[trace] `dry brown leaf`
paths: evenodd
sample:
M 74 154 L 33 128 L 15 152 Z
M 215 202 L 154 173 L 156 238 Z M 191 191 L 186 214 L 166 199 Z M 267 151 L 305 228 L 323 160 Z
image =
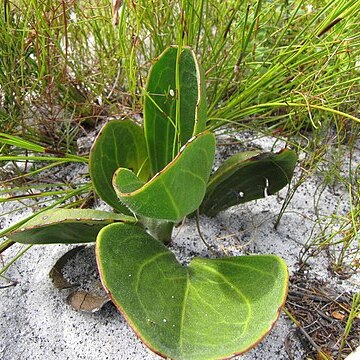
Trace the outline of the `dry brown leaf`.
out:
M 78 290 L 73 292 L 68 296 L 67 300 L 68 304 L 76 310 L 80 311 L 91 312 L 95 312 L 101 309 L 106 303 L 110 301 L 109 296 L 101 296 L 94 294 L 89 293 L 82 290 Z
M 79 246 L 75 248 L 74 248 L 67 252 L 62 256 L 60 257 L 52 268 L 49 273 L 49 275 L 55 287 L 59 289 L 65 289 L 70 288 L 76 286 L 75 284 L 71 284 L 71 283 L 67 281 L 63 275 L 63 269 L 67 262 L 71 259 L 81 250 L 85 248 L 85 246 Z
M 331 314 L 333 318 L 343 321 L 345 317 L 345 315 L 341 313 L 340 312 L 335 310 L 335 312 L 334 310 Z

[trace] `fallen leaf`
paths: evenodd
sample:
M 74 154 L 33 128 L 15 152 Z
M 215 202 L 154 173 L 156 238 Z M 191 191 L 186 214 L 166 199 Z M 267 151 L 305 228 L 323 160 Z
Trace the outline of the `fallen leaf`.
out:
M 78 290 L 73 292 L 68 296 L 67 300 L 68 304 L 76 310 L 80 311 L 89 312 L 95 312 L 101 309 L 106 303 L 110 301 L 109 296 L 101 296 L 94 294 L 89 293 L 82 290 Z
M 66 280 L 63 274 L 63 269 L 67 262 L 71 259 L 80 251 L 86 247 L 84 246 L 79 246 L 77 247 L 72 249 L 59 258 L 49 273 L 49 277 L 51 278 L 53 283 L 56 288 L 61 289 L 65 289 L 70 288 L 76 286 L 75 284 L 71 284 L 70 282 Z
M 336 311 L 334 311 L 331 313 L 332 317 L 341 321 L 343 321 L 345 317 L 345 315 L 341 313 L 340 312 L 335 310 Z

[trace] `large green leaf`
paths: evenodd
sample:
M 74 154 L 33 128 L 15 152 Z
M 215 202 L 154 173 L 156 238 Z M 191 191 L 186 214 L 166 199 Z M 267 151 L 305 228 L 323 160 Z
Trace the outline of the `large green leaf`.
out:
M 130 120 L 123 121 L 110 121 L 103 127 L 96 139 L 90 153 L 89 166 L 89 170 L 94 188 L 98 195 L 107 203 L 117 210 L 126 214 L 131 214 L 128 210 L 119 200 L 112 186 L 112 178 L 115 171 L 120 167 L 125 167 L 131 169 L 136 173 L 139 173 L 139 177 L 144 180 L 147 180 L 149 175 L 149 165 L 147 159 L 147 153 L 144 136 L 142 128 Z
M 173 161 L 164 168 L 161 172 L 157 174 L 146 184 L 142 181 L 131 171 L 121 167 L 115 174 L 113 182 L 114 187 L 121 201 L 129 207 L 134 213 L 152 218 L 167 220 L 175 222 L 180 221 L 183 217 L 197 209 L 201 202 L 204 196 L 214 157 L 215 149 L 215 138 L 213 134 L 205 132 L 189 140 Z
M 210 178 L 206 194 L 203 202 L 200 208 L 200 212 L 212 216 L 225 209 L 231 206 L 262 198 L 275 193 L 290 183 L 297 160 L 296 152 L 286 149 L 277 153 L 267 153 L 259 154 L 256 152 L 247 152 L 237 154 L 225 161 L 214 174 Z
M 160 242 L 154 239 L 140 228 L 126 224 L 112 224 L 100 231 L 96 245 L 97 260 L 102 282 L 112 300 L 144 343 L 155 352 L 166 358 L 188 360 L 222 359 L 245 352 L 259 342 L 270 330 L 278 317 L 285 300 L 287 291 L 288 276 L 286 264 L 278 257 L 271 255 L 247 256 L 212 259 L 193 258 L 189 266 L 185 267 L 178 263 L 174 255 Z
M 97 234 L 105 226 L 115 222 L 125 222 L 134 223 L 135 219 L 131 217 L 123 215 L 101 211 L 86 209 L 66 209 L 59 208 L 47 210 L 37 215 L 27 222 L 19 229 L 9 234 L 8 237 L 12 240 L 20 243 L 29 244 L 43 244 L 66 243 L 80 243 L 95 242 Z
M 202 71 L 199 66 L 193 51 L 186 47 L 180 48 L 173 46 L 163 52 L 151 68 L 147 85 L 144 103 L 144 127 L 151 167 L 153 175 L 163 169 L 176 155 L 178 151 L 192 136 L 205 130 L 206 116 L 206 97 Z

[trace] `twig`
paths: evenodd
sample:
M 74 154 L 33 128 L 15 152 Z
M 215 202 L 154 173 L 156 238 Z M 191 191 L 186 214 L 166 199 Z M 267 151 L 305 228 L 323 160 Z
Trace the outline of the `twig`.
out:
M 289 310 L 284 307 L 284 309 L 283 309 L 286 314 L 293 322 L 305 337 L 308 341 L 313 347 L 317 352 L 321 359 L 326 360 L 331 360 L 321 349 L 313 340 L 310 336 L 304 329 L 296 319 L 291 313 Z

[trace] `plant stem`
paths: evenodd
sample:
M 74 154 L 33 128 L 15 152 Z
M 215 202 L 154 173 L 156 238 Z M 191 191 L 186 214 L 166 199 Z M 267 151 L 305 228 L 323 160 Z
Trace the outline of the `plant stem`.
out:
M 15 242 L 9 239 L 6 240 L 0 244 L 0 254 L 6 250 L 14 244 L 15 244 Z
M 169 244 L 171 240 L 172 231 L 175 223 L 163 220 L 155 219 L 144 217 L 140 217 L 140 221 L 151 236 L 164 243 L 165 244 Z
M 31 244 L 27 246 L 19 253 L 13 258 L 12 258 L 10 262 L 0 270 L 0 275 L 4 274 L 14 262 L 15 262 L 29 250 L 34 244 Z

